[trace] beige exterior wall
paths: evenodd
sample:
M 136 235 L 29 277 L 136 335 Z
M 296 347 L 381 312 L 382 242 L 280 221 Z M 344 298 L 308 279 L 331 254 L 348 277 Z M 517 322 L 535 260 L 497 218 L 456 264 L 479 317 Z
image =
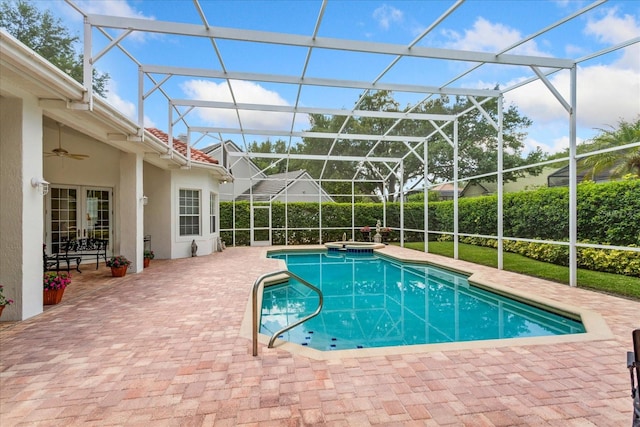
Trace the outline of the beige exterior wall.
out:
M 210 216 L 209 201 L 209 196 L 211 192 L 219 194 L 219 185 L 217 181 L 212 178 L 208 172 L 191 169 L 192 170 L 177 170 L 171 171 L 171 221 L 170 225 L 172 236 L 172 247 L 171 258 L 182 258 L 191 257 L 191 245 L 194 240 L 198 246 L 197 255 L 206 255 L 215 252 L 215 243 L 219 234 L 217 230 L 214 234 L 209 232 L 209 220 Z M 179 223 L 179 194 L 181 189 L 190 189 L 200 191 L 200 234 L 197 236 L 180 236 L 178 227 Z M 219 212 L 216 212 L 216 217 L 219 222 Z M 218 225 L 215 230 L 219 229 Z
M 31 186 L 31 178 L 42 178 L 42 112 L 35 97 L 23 94 L 21 99 L 5 97 L 0 97 L 0 190 L 0 282 L 4 287 L 4 294 L 7 298 L 15 300 L 15 304 L 8 306 L 3 313 L 3 320 L 23 320 L 43 312 L 42 275 L 43 195 L 35 188 Z

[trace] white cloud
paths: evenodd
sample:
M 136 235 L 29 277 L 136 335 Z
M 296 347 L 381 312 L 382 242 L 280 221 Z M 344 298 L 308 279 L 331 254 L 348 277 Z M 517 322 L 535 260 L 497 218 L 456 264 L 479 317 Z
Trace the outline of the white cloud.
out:
M 577 126 L 593 129 L 617 124 L 620 119 L 633 120 L 640 114 L 640 74 L 632 70 L 618 68 L 614 66 L 597 65 L 588 67 L 579 67 L 577 74 Z M 505 97 L 508 102 L 513 102 L 523 114 L 531 118 L 535 124 L 546 124 L 567 119 L 568 113 L 540 80 L 506 93 Z M 570 85 L 568 72 L 562 72 L 551 77 L 550 81 L 567 102 L 569 102 Z
M 277 93 L 252 82 L 232 80 L 232 86 L 236 102 L 268 105 L 285 106 L 290 104 Z M 293 115 L 289 113 L 282 113 L 244 110 L 240 112 L 243 128 L 250 129 L 290 130 Z M 192 99 L 225 102 L 233 102 L 232 97 L 226 82 L 217 83 L 203 80 L 191 80 L 182 84 L 181 88 L 188 97 Z M 198 108 L 197 113 L 201 119 L 213 126 L 238 128 L 238 122 L 235 110 L 229 110 L 206 108 Z M 307 121 L 307 115 L 297 115 L 298 122 Z
M 90 1 L 77 1 L 78 6 L 85 12 L 93 14 L 100 14 L 125 17 L 151 19 L 155 19 L 151 16 L 146 16 L 141 12 L 137 11 L 130 6 L 126 0 L 110 0 Z
M 610 44 L 615 44 L 637 37 L 640 33 L 639 24 L 633 15 L 616 16 L 617 8 L 606 9 L 604 16 L 600 19 L 589 19 L 584 31 L 588 35 L 594 36 L 600 42 Z
M 392 23 L 400 23 L 403 21 L 404 15 L 402 11 L 386 4 L 383 5 L 375 9 L 373 13 L 373 17 L 381 28 L 388 30 Z
M 541 140 L 538 135 L 529 136 L 524 142 L 525 147 L 523 151 L 526 153 L 533 151 L 538 147 L 543 151 L 551 154 L 561 152 L 569 147 L 568 124 L 564 124 L 563 127 L 565 129 L 566 135 L 556 137 L 548 139 Z M 576 137 L 577 144 L 581 144 L 584 140 L 582 138 Z
M 106 101 L 128 118 L 137 123 L 138 118 L 136 105 L 133 103 L 124 99 L 117 94 L 117 84 L 113 80 L 109 80 L 108 85 L 108 91 L 106 95 Z M 149 117 L 145 115 L 144 118 L 144 127 L 156 127 L 154 121 Z
M 599 42 L 608 45 L 614 45 L 634 38 L 640 36 L 640 22 L 632 15 L 626 15 L 620 16 L 616 15 L 618 9 L 612 8 L 606 10 L 604 15 L 599 19 L 589 19 L 584 31 L 587 36 L 592 36 Z M 640 45 L 637 44 L 624 50 L 622 58 L 617 61 L 619 67 L 634 68 L 637 70 L 640 65 Z
M 156 19 L 152 16 L 146 16 L 141 12 L 136 10 L 129 5 L 127 0 L 102 0 L 98 1 L 94 0 L 85 0 L 83 1 L 76 1 L 77 5 L 86 13 L 107 15 L 131 18 L 150 19 Z M 142 42 L 148 36 L 158 37 L 158 35 L 152 35 L 139 32 L 133 32 L 126 38 L 140 42 Z
M 587 53 L 585 48 L 583 46 L 579 46 L 571 44 L 567 44 L 564 49 L 566 54 L 569 58 L 576 58 L 581 56 Z
M 577 75 L 577 117 L 578 137 L 589 139 L 596 135 L 599 129 L 617 125 L 620 120 L 632 121 L 640 117 L 640 46 L 636 44 L 619 51 L 585 62 L 578 66 Z M 566 148 L 568 135 L 561 137 L 556 136 L 568 134 L 568 114 L 558 101 L 540 80 L 507 93 L 505 97 L 507 101 L 515 104 L 521 113 L 532 119 L 535 127 L 540 126 L 544 132 L 538 134 L 538 140 L 549 139 L 541 144 L 534 140 L 530 144 L 531 148 L 536 144 L 549 148 L 549 152 L 556 152 L 558 147 Z M 584 30 L 585 34 L 608 46 L 637 37 L 640 33 L 640 24 L 634 16 L 616 16 L 616 9 L 609 9 L 598 19 L 589 19 Z M 562 71 L 549 77 L 550 81 L 567 102 L 569 102 L 570 76 L 568 71 Z M 578 47 L 567 45 L 566 51 L 578 53 Z M 510 87 L 515 81 L 505 85 Z
M 464 30 L 462 34 L 454 30 L 442 30 L 443 35 L 452 40 L 445 46 L 452 49 L 472 51 L 497 52 L 521 40 L 523 36 L 519 31 L 499 23 L 493 23 L 479 16 L 474 23 L 471 29 Z M 549 56 L 549 54 L 542 52 L 534 41 L 530 41 L 508 52 L 512 54 L 517 54 L 539 56 Z

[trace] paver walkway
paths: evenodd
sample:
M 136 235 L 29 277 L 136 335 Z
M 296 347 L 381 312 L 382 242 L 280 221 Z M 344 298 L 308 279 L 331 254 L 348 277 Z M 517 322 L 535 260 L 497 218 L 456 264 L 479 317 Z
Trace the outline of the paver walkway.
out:
M 321 425 L 344 426 L 388 425 L 517 426 L 630 426 L 631 410 L 626 354 L 631 346 L 631 330 L 640 326 L 640 303 L 482 267 L 475 267 L 503 284 L 601 312 L 613 334 L 613 339 L 586 342 L 411 353 L 402 355 L 313 360 L 278 348 L 268 349 L 261 343 L 258 357 L 251 356 L 251 342 L 239 333 L 253 281 L 260 275 L 278 268 L 277 261 L 263 258 L 264 248 L 229 248 L 219 254 L 179 260 L 155 260 L 141 273 L 113 279 L 105 267 L 95 272 L 88 268 L 76 276 L 62 303 L 29 320 L 17 323 L 1 322 L 0 335 L 0 426 L 138 425 L 143 426 Z M 466 269 L 470 264 L 445 259 L 445 263 Z M 406 255 L 410 251 L 391 247 L 384 249 Z M 432 259 L 439 257 L 413 252 L 414 256 Z

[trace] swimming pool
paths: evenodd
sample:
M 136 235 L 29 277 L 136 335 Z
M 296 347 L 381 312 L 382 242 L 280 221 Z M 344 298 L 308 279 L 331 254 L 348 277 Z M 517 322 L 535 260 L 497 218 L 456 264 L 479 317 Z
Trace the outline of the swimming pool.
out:
M 270 253 L 271 258 L 284 260 L 289 270 L 321 289 L 324 295 L 324 306 L 320 315 L 283 334 L 280 339 L 319 350 L 339 350 L 510 338 L 558 335 L 584 333 L 585 329 L 581 322 L 469 285 L 466 276 L 433 266 L 421 264 L 406 264 L 375 254 L 353 254 L 341 252 L 293 252 Z M 268 336 L 314 311 L 318 302 L 317 294 L 293 280 L 289 283 L 265 287 L 262 302 L 260 331 Z

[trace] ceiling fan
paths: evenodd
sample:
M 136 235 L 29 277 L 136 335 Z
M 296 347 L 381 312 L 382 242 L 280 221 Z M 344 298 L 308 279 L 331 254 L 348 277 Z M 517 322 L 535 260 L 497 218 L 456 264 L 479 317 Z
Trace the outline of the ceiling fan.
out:
M 44 153 L 46 157 L 56 156 L 59 157 L 65 157 L 77 160 L 83 160 L 89 157 L 89 155 L 73 153 L 68 152 L 67 150 L 61 147 L 61 125 L 62 124 L 58 123 L 58 148 L 53 149 L 51 152 L 46 152 Z

